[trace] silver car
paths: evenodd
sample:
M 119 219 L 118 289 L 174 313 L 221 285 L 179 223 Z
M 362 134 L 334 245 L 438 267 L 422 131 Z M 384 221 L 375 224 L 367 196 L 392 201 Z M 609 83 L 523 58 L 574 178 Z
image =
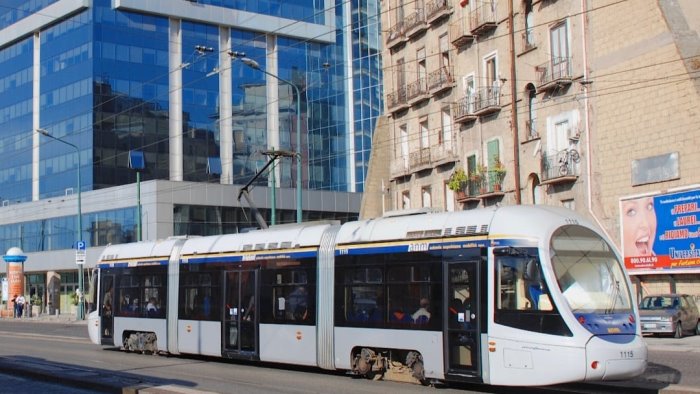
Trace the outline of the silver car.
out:
M 639 307 L 641 328 L 643 334 L 663 334 L 672 335 L 676 338 L 680 338 L 686 333 L 692 333 L 696 335 L 700 335 L 700 313 L 696 303 L 691 296 L 683 294 L 664 294 L 660 295 L 652 295 L 644 297 Z

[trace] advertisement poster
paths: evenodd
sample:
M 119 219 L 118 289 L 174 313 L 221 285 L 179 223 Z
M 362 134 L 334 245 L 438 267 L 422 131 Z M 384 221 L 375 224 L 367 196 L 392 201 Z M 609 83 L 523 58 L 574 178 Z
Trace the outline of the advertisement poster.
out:
M 700 270 L 700 189 L 621 200 L 620 207 L 622 238 L 622 251 L 627 269 L 632 273 L 636 270 L 662 270 L 666 272 L 681 269 L 695 268 Z

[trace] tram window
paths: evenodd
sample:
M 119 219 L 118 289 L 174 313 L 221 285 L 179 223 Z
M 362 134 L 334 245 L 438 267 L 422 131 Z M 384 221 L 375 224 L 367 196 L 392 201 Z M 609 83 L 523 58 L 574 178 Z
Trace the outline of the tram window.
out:
M 118 302 L 116 306 L 116 316 L 129 317 L 165 317 L 165 311 L 164 309 L 166 292 L 165 290 L 166 282 L 166 268 L 160 268 L 154 269 L 149 269 L 150 272 L 146 272 L 142 269 L 130 269 L 124 270 L 121 274 L 117 273 L 118 280 L 117 295 Z
M 315 288 L 315 272 L 314 268 L 302 269 L 296 268 L 292 269 L 283 268 L 281 269 L 271 269 L 263 270 L 262 275 L 261 298 L 261 322 L 265 323 L 290 324 L 315 324 L 315 301 L 316 297 Z
M 384 306 L 383 286 L 353 286 L 347 288 L 345 294 L 345 303 L 347 312 L 345 317 L 347 321 L 357 323 L 369 323 L 372 325 L 377 325 L 385 320 L 383 304 Z
M 533 250 L 517 254 L 505 254 L 495 253 L 496 284 L 495 289 L 496 309 L 494 319 L 496 323 L 526 330 L 557 335 L 572 336 L 571 332 L 553 306 L 546 283 L 542 279 L 542 270 L 539 260 L 535 256 L 537 252 L 534 248 Z
M 498 288 L 497 301 L 497 308 L 503 310 L 533 310 L 552 311 L 552 304 L 545 284 L 541 278 L 541 268 L 538 260 L 534 258 L 525 258 L 518 256 L 513 257 L 507 256 L 499 256 L 497 267 Z
M 344 267 L 338 267 L 336 272 L 338 286 L 336 290 L 336 323 L 340 325 L 374 327 L 417 329 L 439 329 L 441 322 L 439 311 L 442 299 L 440 281 L 441 277 L 439 264 L 409 262 L 398 259 L 386 263 L 379 267 L 358 267 L 350 265 L 358 260 L 353 259 Z M 372 260 L 363 257 L 363 261 Z
M 218 271 L 206 272 L 186 272 L 181 272 L 182 284 L 180 289 L 179 316 L 182 319 L 195 320 L 219 320 L 221 317 L 220 296 L 219 275 Z

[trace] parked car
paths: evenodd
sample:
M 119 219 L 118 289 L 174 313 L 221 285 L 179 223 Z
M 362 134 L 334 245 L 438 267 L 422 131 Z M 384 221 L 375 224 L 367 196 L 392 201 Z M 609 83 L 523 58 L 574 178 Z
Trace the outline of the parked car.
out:
M 644 297 L 639 307 L 642 334 L 663 334 L 672 335 L 676 338 L 680 338 L 686 333 L 692 332 L 696 335 L 700 335 L 700 313 L 697 305 L 693 297 L 683 294 L 663 294 L 661 295 L 652 295 Z

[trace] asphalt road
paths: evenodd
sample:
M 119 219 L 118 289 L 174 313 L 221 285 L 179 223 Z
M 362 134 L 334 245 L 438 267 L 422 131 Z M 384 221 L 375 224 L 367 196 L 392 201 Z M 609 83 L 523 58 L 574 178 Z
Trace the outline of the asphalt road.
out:
M 275 393 L 383 393 L 388 392 L 425 393 L 426 387 L 402 383 L 357 379 L 341 374 L 325 373 L 317 369 L 291 368 L 272 365 L 253 365 L 216 359 L 152 356 L 125 353 L 114 350 L 106 350 L 89 342 L 85 325 L 80 323 L 46 323 L 19 321 L 5 319 L 0 322 L 0 371 L 7 373 L 7 367 L 23 366 L 12 375 L 21 380 L 11 384 L 18 390 L 11 392 L 54 392 L 52 389 L 33 391 L 34 385 L 27 385 L 23 378 L 49 378 L 49 384 L 60 384 L 56 387 L 59 393 L 63 384 L 91 383 L 85 389 L 119 392 L 128 387 L 162 386 L 173 385 L 183 388 L 216 392 Z M 644 388 L 646 393 L 700 387 L 700 375 L 698 365 L 700 358 L 700 336 L 681 338 L 647 338 L 649 349 L 649 367 L 644 375 L 631 381 L 617 382 L 607 386 L 567 386 L 554 389 L 588 392 L 627 391 L 632 388 Z M 502 392 L 480 386 L 463 386 L 454 388 L 442 388 L 439 393 Z

